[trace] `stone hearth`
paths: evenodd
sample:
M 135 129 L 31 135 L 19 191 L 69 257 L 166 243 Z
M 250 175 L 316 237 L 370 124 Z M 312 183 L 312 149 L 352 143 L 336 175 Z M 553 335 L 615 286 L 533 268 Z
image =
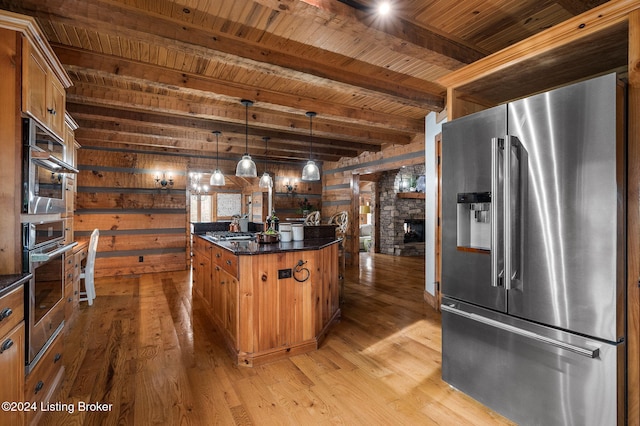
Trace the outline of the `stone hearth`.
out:
M 379 195 L 380 217 L 379 221 L 380 251 L 382 253 L 400 256 L 425 256 L 425 246 L 424 239 L 420 242 L 405 242 L 405 220 L 425 220 L 425 199 L 397 198 L 401 175 L 411 174 L 418 176 L 425 173 L 424 164 L 405 168 L 400 172 L 387 172 L 379 181 Z

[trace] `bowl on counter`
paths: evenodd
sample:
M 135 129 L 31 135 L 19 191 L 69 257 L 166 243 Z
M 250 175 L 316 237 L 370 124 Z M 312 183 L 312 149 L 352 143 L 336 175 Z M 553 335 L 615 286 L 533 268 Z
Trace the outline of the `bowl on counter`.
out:
M 277 243 L 280 241 L 280 235 L 278 234 L 272 234 L 258 233 L 257 232 L 256 237 L 257 242 L 262 244 Z

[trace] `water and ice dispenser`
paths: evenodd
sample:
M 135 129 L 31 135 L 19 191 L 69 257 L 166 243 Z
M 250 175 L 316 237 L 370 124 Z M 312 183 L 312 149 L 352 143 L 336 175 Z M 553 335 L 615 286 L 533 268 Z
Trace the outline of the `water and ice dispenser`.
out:
M 459 250 L 490 250 L 491 240 L 491 192 L 477 192 L 475 193 L 457 193 L 457 246 Z

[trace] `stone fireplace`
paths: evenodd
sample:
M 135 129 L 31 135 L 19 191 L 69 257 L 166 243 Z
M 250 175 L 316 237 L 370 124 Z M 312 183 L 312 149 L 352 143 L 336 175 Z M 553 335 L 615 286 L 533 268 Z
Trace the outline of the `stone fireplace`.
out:
M 425 200 L 421 198 L 404 198 L 398 197 L 399 188 L 402 184 L 402 179 L 408 175 L 419 176 L 425 173 L 425 165 L 417 165 L 404 168 L 400 171 L 388 172 L 379 180 L 378 185 L 379 196 L 378 200 L 380 212 L 379 223 L 379 245 L 381 253 L 402 256 L 425 256 Z

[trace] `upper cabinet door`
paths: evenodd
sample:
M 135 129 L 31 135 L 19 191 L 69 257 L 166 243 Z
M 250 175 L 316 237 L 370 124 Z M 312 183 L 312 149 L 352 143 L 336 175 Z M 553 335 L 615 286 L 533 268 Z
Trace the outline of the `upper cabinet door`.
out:
M 30 48 L 29 43 L 25 41 L 23 47 L 24 51 L 23 82 L 22 88 L 23 100 L 23 105 L 22 110 L 45 124 L 47 123 L 46 97 L 47 95 L 47 79 L 48 69 L 44 61 L 39 54 Z
M 65 133 L 65 108 L 66 92 L 59 80 L 50 73 L 48 74 L 47 95 L 47 111 L 49 119 L 48 125 L 52 131 L 64 139 Z
M 66 93 L 63 85 L 53 73 L 40 54 L 30 45 L 28 41 L 24 39 L 23 46 L 24 57 L 22 86 L 23 100 L 22 110 L 38 120 L 62 140 L 64 140 L 65 132 L 65 107 Z

